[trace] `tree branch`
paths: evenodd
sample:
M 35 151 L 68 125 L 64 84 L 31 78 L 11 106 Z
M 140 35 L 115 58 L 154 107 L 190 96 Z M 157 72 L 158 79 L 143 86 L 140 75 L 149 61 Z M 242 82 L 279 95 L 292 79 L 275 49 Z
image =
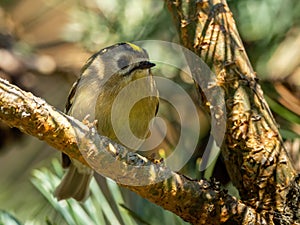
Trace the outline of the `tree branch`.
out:
M 17 127 L 23 132 L 36 137 L 44 141 L 50 145 L 89 166 L 91 166 L 103 175 L 107 175 L 112 178 L 123 186 L 131 190 L 162 207 L 173 212 L 192 224 L 216 224 L 227 221 L 233 220 L 238 221 L 241 225 L 245 217 L 250 221 L 263 220 L 262 218 L 254 218 L 255 211 L 220 189 L 218 183 L 214 181 L 209 182 L 205 180 L 196 181 L 179 174 L 171 171 L 161 163 L 154 163 L 135 153 L 130 152 L 124 147 L 118 144 L 114 143 L 106 137 L 98 135 L 93 126 L 89 127 L 75 119 L 55 109 L 40 98 L 34 96 L 30 93 L 24 91 L 0 78 L 0 119 L 11 127 Z M 149 182 L 148 185 L 125 185 L 130 183 L 141 184 L 141 179 Z M 150 168 L 147 174 L 143 169 L 146 165 Z M 162 176 L 168 178 L 157 182 Z
M 111 177 L 120 184 L 162 207 L 175 213 L 192 224 L 219 224 L 225 222 L 243 224 L 266 224 L 299 222 L 299 192 L 300 180 L 293 168 L 281 141 L 277 126 L 263 97 L 262 92 L 240 39 L 230 11 L 225 1 L 217 0 L 189 0 L 184 1 L 176 0 L 165 0 L 175 19 L 183 45 L 199 55 L 209 65 L 213 66 L 217 75 L 217 81 L 212 85 L 221 87 L 224 91 L 226 102 L 226 123 L 227 131 L 221 147 L 223 156 L 230 176 L 240 193 L 243 202 L 237 200 L 220 189 L 216 181 L 209 182 L 205 180 L 196 181 L 171 171 L 162 163 L 153 162 L 135 153 L 130 152 L 125 148 L 98 134 L 92 125 L 87 126 L 55 109 L 43 100 L 21 90 L 0 78 L 0 119 L 12 127 L 16 127 L 25 133 L 32 135 L 46 142 L 50 145 L 87 165 L 91 166 L 100 174 Z M 195 79 L 201 87 L 210 88 L 205 77 L 198 71 L 193 71 L 193 64 L 191 68 Z M 213 105 L 210 99 L 205 98 L 203 89 L 199 91 L 203 94 L 206 106 Z M 212 117 L 219 115 L 212 111 Z
M 214 68 L 217 76 L 216 86 L 220 87 L 224 90 L 226 102 L 226 111 L 227 119 L 226 123 L 227 131 L 221 149 L 224 160 L 231 179 L 234 184 L 238 189 L 242 199 L 248 205 L 254 208 L 271 224 L 277 222 L 290 223 L 298 212 L 287 207 L 286 197 L 295 183 L 296 173 L 284 147 L 276 123 L 264 98 L 261 88 L 257 81 L 256 75 L 249 61 L 235 25 L 235 22 L 225 0 L 164 0 L 173 16 L 183 45 L 199 56 L 209 65 Z M 204 75 L 194 70 L 193 75 L 198 84 L 204 79 Z M 210 106 L 211 102 L 204 97 L 204 105 Z M 201 85 L 200 92 L 203 96 L 205 91 Z

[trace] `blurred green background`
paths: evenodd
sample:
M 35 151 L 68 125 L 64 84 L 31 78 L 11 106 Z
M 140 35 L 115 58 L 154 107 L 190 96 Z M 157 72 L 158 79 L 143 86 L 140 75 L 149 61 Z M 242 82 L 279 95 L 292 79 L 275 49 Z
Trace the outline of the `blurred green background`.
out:
M 159 40 L 178 43 L 178 36 L 172 19 L 162 1 L 154 0 L 87 0 L 79 1 L 39 0 L 0 0 L 0 77 L 4 78 L 24 89 L 39 96 L 58 109 L 63 110 L 70 87 L 80 74 L 80 69 L 91 54 L 102 48 L 117 42 L 147 40 Z M 94 198 L 83 207 L 73 202 L 57 206 L 49 196 L 58 180 L 56 175 L 61 176 L 62 172 L 57 162 L 52 158 L 59 158 L 60 153 L 33 137 L 21 134 L 18 130 L 9 128 L 0 121 L 0 209 L 5 219 L 15 217 L 23 224 L 81 224 L 79 218 L 90 218 L 92 223 L 125 224 L 150 224 L 185 224 L 179 218 L 144 200 L 129 191 L 122 189 L 98 176 L 97 180 L 101 185 L 101 190 L 94 184 Z M 278 122 L 288 150 L 296 168 L 300 171 L 300 33 L 300 2 L 296 0 L 233 0 L 228 1 L 250 59 L 257 73 L 269 104 Z M 169 145 L 177 142 L 179 121 L 169 105 L 162 102 L 159 114 L 168 120 L 168 138 L 159 148 L 167 150 Z M 158 66 L 153 72 L 172 79 L 181 85 L 197 103 L 197 94 L 191 81 L 179 70 Z M 199 140 L 199 153 L 206 143 L 209 132 L 209 120 L 199 108 L 201 119 L 201 134 Z M 197 169 L 200 155 L 195 154 L 193 158 L 183 171 L 190 176 L 198 178 L 202 175 Z M 176 58 L 170 53 L 161 51 L 152 46 L 151 53 L 167 58 Z M 104 199 L 97 198 L 102 192 L 109 199 L 104 211 L 101 205 Z M 215 172 L 217 177 L 221 180 L 223 175 Z M 33 169 L 45 168 L 41 172 Z M 99 217 L 90 216 L 99 213 Z M 120 196 L 115 199 L 120 190 Z

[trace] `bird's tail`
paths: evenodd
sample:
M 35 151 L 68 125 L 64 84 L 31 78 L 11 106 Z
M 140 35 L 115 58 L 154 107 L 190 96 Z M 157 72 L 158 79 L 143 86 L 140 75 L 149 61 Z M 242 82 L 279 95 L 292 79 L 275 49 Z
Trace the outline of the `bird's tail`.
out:
M 81 202 L 85 201 L 86 199 L 89 195 L 89 184 L 93 175 L 93 170 L 92 170 L 88 167 L 75 160 L 71 160 L 73 161 L 71 162 L 68 170 L 64 176 L 61 182 L 54 192 L 54 196 L 59 200 L 67 199 L 69 198 L 73 198 Z

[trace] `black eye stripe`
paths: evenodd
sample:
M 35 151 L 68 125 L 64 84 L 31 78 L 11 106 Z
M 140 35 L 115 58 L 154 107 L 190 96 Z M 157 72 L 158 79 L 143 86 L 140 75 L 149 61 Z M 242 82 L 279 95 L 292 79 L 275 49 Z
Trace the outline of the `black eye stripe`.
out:
M 131 64 L 134 66 L 128 70 L 124 73 L 121 75 L 126 76 L 127 76 L 131 74 L 134 71 L 140 69 L 150 69 L 150 68 L 155 66 L 155 64 L 148 61 L 141 61 L 135 64 Z

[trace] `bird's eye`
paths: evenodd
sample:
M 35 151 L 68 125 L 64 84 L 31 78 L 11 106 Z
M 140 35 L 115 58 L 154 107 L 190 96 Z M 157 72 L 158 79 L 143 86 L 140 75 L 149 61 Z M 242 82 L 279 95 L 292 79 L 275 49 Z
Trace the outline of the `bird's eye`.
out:
M 128 67 L 129 65 L 129 59 L 128 58 L 123 56 L 124 57 L 120 57 L 117 62 L 118 66 L 120 69 L 124 69 Z

